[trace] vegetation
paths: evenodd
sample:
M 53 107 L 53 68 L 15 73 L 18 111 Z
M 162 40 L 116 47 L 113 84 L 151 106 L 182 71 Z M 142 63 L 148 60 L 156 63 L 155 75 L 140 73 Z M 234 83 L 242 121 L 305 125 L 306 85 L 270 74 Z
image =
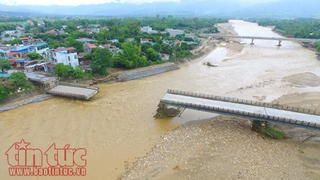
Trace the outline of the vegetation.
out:
M 281 20 L 269 19 L 252 20 L 263 26 L 275 26 L 275 30 L 281 32 L 286 35 L 295 37 L 296 38 L 303 38 L 320 39 L 320 30 L 319 32 L 320 26 L 320 20 L 318 19 L 301 18 L 299 19 Z
M 1 78 L 0 87 L 0 102 L 4 101 L 9 95 L 9 94 L 13 93 L 17 91 L 21 91 L 32 88 L 32 85 L 28 82 L 25 74 L 21 72 L 15 72 L 11 74 L 9 78 Z
M 149 60 L 148 62 L 146 56 L 143 56 L 141 53 L 141 45 L 135 45 L 135 44 L 131 42 L 127 42 L 122 45 L 122 47 L 123 51 L 117 54 L 113 59 L 116 66 L 130 68 L 135 68 L 142 67 L 150 65 L 150 64 Z
M 111 52 L 107 49 L 102 49 L 98 48 L 100 49 L 94 49 L 93 53 L 92 54 L 92 61 L 91 65 L 92 73 L 95 74 L 103 75 L 107 75 L 108 73 L 106 70 L 107 67 L 111 67 L 113 64 L 112 56 Z
M 8 96 L 9 94 L 8 88 L 7 90 L 5 87 L 6 86 L 0 85 L 0 102 L 4 101 Z
M 12 72 L 9 78 L 12 82 L 18 86 L 21 86 L 25 84 L 27 80 L 26 75 L 24 73 L 20 72 L 14 72 L 13 74 Z
M 269 126 L 267 122 L 256 121 L 252 121 L 252 128 L 253 130 L 258 132 L 265 136 L 267 136 L 276 139 L 282 139 L 287 138 L 287 134 L 284 132 L 273 128 Z
M 42 59 L 44 58 L 39 54 L 35 52 L 30 52 L 26 54 L 31 60 Z
M 83 68 L 80 66 L 75 67 L 75 69 L 73 69 L 73 67 L 69 65 L 65 65 L 61 63 L 59 63 L 55 66 L 54 71 L 59 77 L 67 78 L 72 77 L 78 78 L 82 78 L 88 76 L 83 72 Z
M 6 70 L 12 69 L 11 68 L 11 64 L 6 60 L 0 59 L 0 68 L 2 72 Z
M 54 69 L 54 72 L 60 77 L 68 77 L 73 76 L 74 72 L 74 71 L 73 67 L 69 65 L 65 65 L 61 63 L 60 63 L 56 64 L 56 65 Z

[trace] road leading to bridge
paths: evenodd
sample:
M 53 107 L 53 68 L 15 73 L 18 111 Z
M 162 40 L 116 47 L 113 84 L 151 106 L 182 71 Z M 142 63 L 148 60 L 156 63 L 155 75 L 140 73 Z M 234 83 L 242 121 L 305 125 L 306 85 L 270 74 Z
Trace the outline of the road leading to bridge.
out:
M 276 123 L 291 125 L 316 130 L 320 130 L 320 116 L 319 112 L 313 110 L 303 109 L 273 104 L 267 103 L 264 105 L 260 102 L 243 100 L 234 98 L 228 98 L 224 97 L 193 93 L 189 92 L 182 91 L 168 90 L 168 91 L 161 100 L 160 104 L 170 105 L 173 106 L 180 107 L 209 112 L 234 116 L 238 116 L 253 119 L 253 120 L 268 121 Z

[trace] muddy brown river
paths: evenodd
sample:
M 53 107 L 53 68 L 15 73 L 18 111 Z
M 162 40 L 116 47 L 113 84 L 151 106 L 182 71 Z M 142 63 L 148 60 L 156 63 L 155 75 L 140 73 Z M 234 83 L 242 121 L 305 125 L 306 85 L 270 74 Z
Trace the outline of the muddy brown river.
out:
M 299 43 L 284 41 L 281 47 L 277 47 L 277 41 L 263 40 L 255 40 L 255 45 L 250 45 L 251 40 L 242 40 L 238 43 L 222 43 L 209 55 L 193 62 L 181 65 L 179 70 L 128 82 L 99 85 L 100 91 L 92 101 L 82 101 L 56 97 L 42 102 L 31 104 L 9 111 L 0 114 L 0 179 L 12 179 L 7 172 L 9 167 L 5 153 L 13 143 L 23 140 L 32 143 L 27 147 L 40 149 L 44 152 L 53 142 L 58 147 L 63 147 L 67 144 L 74 148 L 84 148 L 88 151 L 85 159 L 87 160 L 86 175 L 83 179 L 115 179 L 125 172 L 126 166 L 149 153 L 162 135 L 187 122 L 211 118 L 217 115 L 187 110 L 181 116 L 171 119 L 161 119 L 155 120 L 153 117 L 160 99 L 165 94 L 167 89 L 173 89 L 256 100 L 272 101 L 286 94 L 313 92 L 320 92 L 319 86 L 308 86 L 301 88 L 283 81 L 283 78 L 302 73 L 313 73 L 315 77 L 320 76 L 320 63 L 316 58 L 315 52 L 304 48 Z M 229 29 L 224 27 L 231 32 L 233 27 L 236 34 L 247 36 L 279 37 L 267 27 L 260 27 L 256 24 L 242 21 L 231 21 Z M 57 179 L 54 177 L 23 177 L 23 179 Z M 218 67 L 210 67 L 203 65 L 204 61 L 214 63 Z M 244 47 L 239 49 L 240 44 Z

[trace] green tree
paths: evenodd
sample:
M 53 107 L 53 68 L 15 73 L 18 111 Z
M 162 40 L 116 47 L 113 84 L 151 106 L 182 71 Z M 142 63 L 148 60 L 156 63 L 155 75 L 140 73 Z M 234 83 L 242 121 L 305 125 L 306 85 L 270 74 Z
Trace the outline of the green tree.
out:
M 83 68 L 80 66 L 76 66 L 75 70 L 74 71 L 74 75 L 76 78 L 80 78 L 84 77 L 84 75 Z
M 315 43 L 315 47 L 317 48 L 318 52 L 320 52 L 320 41 L 319 41 Z
M 161 59 L 159 54 L 151 47 L 147 49 L 147 54 L 146 52 L 147 59 L 152 61 L 156 61 Z
M 11 74 L 9 78 L 10 80 L 11 81 L 17 85 L 17 86 L 21 86 L 25 84 L 27 79 L 26 75 L 24 73 L 20 72 L 15 72 Z
M 43 57 L 39 54 L 35 52 L 30 52 L 26 54 L 31 60 L 39 59 L 43 59 Z
M 11 64 L 6 60 L 4 60 L 0 59 L 0 67 L 1 71 L 7 70 L 11 69 Z
M 150 65 L 150 62 L 148 62 L 146 57 L 141 55 L 141 46 L 134 45 L 132 42 L 125 42 L 127 43 L 123 43 L 122 48 L 124 50 L 114 57 L 114 61 L 117 66 L 119 66 L 129 68 L 134 68 L 146 66 Z
M 19 39 L 14 39 L 10 41 L 7 42 L 11 45 L 20 44 L 22 44 L 22 41 Z
M 4 101 L 8 96 L 9 95 L 9 91 L 2 85 L 0 85 L 0 102 Z
M 109 67 L 113 66 L 113 62 L 111 57 L 112 55 L 109 49 L 105 49 L 97 48 L 99 49 L 95 49 L 92 54 L 92 58 L 91 67 L 92 71 L 94 74 L 107 75 L 108 73 L 106 70 L 107 67 Z
M 61 63 L 59 63 L 55 66 L 54 71 L 59 77 L 69 77 L 74 75 L 74 68 L 73 70 L 72 66 L 68 65 L 65 65 Z
M 83 59 L 86 60 L 92 60 L 92 55 L 90 54 L 84 54 Z

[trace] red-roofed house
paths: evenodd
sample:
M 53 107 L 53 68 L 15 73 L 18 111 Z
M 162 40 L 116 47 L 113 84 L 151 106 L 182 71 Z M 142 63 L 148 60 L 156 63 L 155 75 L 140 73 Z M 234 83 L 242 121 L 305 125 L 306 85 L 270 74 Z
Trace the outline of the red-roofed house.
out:
M 55 30 L 51 30 L 49 31 L 48 31 L 44 34 L 50 34 L 57 35 L 57 32 Z
M 154 41 L 152 39 L 146 38 L 140 38 L 140 43 L 151 43 Z
M 94 49 L 98 47 L 94 44 L 89 43 L 85 43 L 84 46 L 84 51 L 87 53 L 91 53 L 93 49 Z

